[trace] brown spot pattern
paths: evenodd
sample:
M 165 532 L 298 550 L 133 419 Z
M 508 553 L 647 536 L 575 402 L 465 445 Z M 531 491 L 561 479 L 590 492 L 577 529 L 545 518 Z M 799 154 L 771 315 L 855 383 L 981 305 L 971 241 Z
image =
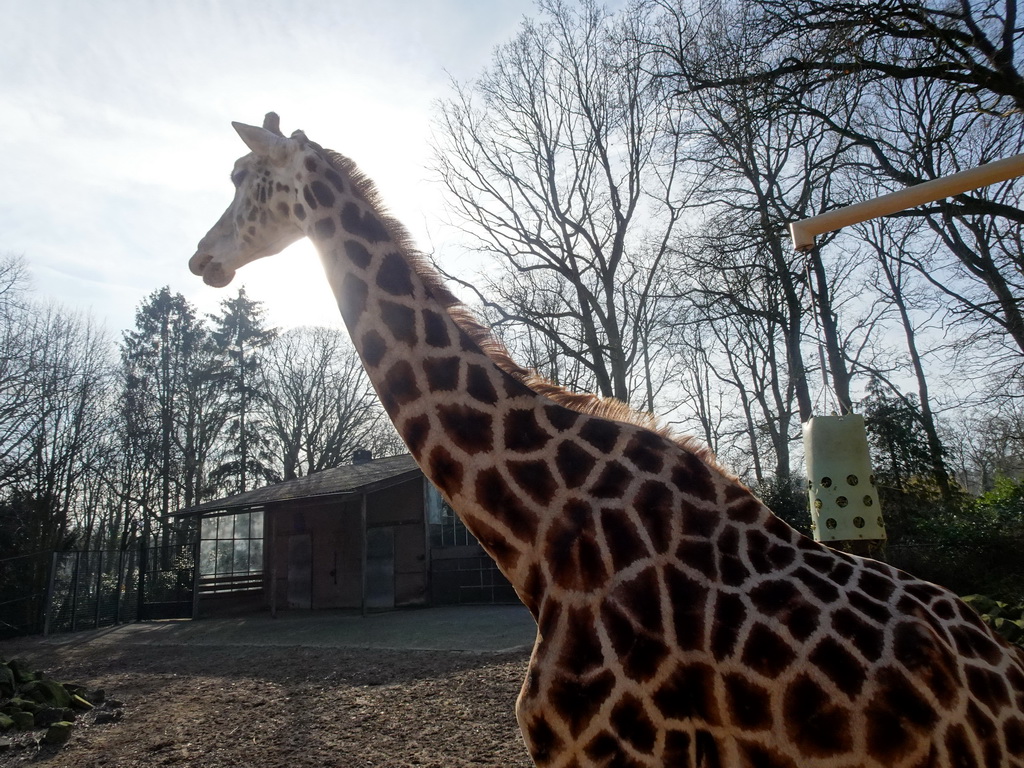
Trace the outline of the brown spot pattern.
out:
M 429 418 L 424 414 L 409 419 L 402 425 L 401 432 L 403 438 L 413 455 L 419 458 L 430 435 L 430 425 Z
M 439 406 L 438 411 L 439 420 L 446 434 L 456 446 L 466 453 L 472 455 L 493 450 L 492 431 L 492 419 L 491 414 L 460 404 L 449 406 Z
M 370 263 L 372 259 L 371 255 L 366 247 L 361 243 L 355 240 L 346 240 L 344 244 L 344 249 L 348 257 L 354 265 L 361 269 L 365 269 Z
M 406 305 L 381 299 L 379 303 L 379 314 L 381 320 L 390 332 L 394 340 L 413 346 L 417 343 L 417 335 L 415 321 L 415 311 Z
M 498 400 L 498 395 L 487 371 L 482 365 L 470 364 L 467 373 L 466 393 L 476 400 L 489 405 L 494 405 Z
M 596 715 L 615 685 L 615 677 L 609 669 L 588 679 L 580 679 L 563 675 L 555 679 L 550 686 L 549 699 L 565 721 L 572 736 L 577 737 Z
M 609 461 L 602 469 L 590 489 L 590 493 L 596 498 L 603 499 L 622 499 L 626 488 L 631 480 L 631 474 L 623 465 L 616 461 Z
M 611 452 L 614 448 L 622 429 L 613 422 L 601 419 L 591 418 L 584 423 L 578 433 L 580 437 L 601 452 L 606 454 Z
M 329 218 L 324 218 L 315 223 L 314 228 L 315 236 L 322 240 L 328 240 L 334 236 L 336 229 L 333 219 Z
M 454 391 L 458 387 L 460 371 L 460 359 L 454 355 L 445 357 L 434 357 L 426 358 L 423 362 L 423 368 L 427 378 L 427 388 L 432 392 Z
M 391 295 L 412 297 L 413 293 L 413 285 L 411 277 L 411 269 L 402 256 L 396 252 L 390 252 L 383 257 L 377 273 L 376 282 L 380 288 Z
M 340 290 L 339 309 L 348 328 L 354 329 L 365 312 L 367 307 L 368 287 L 365 282 L 350 273 L 344 277 Z
M 399 407 L 420 398 L 422 394 L 416 382 L 417 380 L 411 364 L 405 360 L 400 360 L 391 366 L 384 377 L 385 393 L 389 400 Z
M 509 473 L 524 493 L 542 507 L 549 505 L 557 489 L 557 485 L 545 460 L 533 460 L 531 461 L 511 461 L 508 465 Z
M 520 541 L 532 542 L 536 536 L 538 521 L 535 515 L 523 506 L 517 493 L 511 489 L 497 468 L 488 468 L 478 473 L 475 490 L 478 500 L 499 520 L 505 523 Z
M 362 337 L 362 354 L 364 362 L 369 368 L 376 368 L 379 364 L 387 350 L 387 343 L 379 333 L 375 330 L 370 330 Z
M 424 331 L 424 340 L 427 345 L 436 348 L 448 348 L 451 344 L 446 323 L 440 314 L 425 308 L 422 312 Z
M 596 458 L 572 441 L 564 440 L 558 446 L 555 456 L 555 466 L 566 486 L 573 489 L 582 486 L 586 481 L 597 462 Z
M 549 566 L 554 583 L 565 589 L 585 591 L 599 588 L 607 581 L 608 573 L 596 537 L 596 526 L 592 509 L 584 500 L 570 499 L 564 506 L 561 514 L 553 519 L 547 534 L 547 547 Z
M 322 206 L 328 208 L 334 205 L 335 197 L 330 188 L 323 182 L 319 180 L 315 180 L 310 183 L 309 188 L 318 203 Z
M 624 454 L 633 464 L 639 470 L 653 474 L 657 474 L 661 471 L 664 462 L 663 453 L 665 449 L 664 440 L 654 433 L 646 431 L 640 431 L 633 436 L 624 450 Z
M 549 442 L 552 436 L 538 423 L 535 409 L 511 409 L 506 416 L 504 423 L 504 444 L 507 450 L 524 453 L 540 450 Z
M 389 240 L 390 236 L 380 219 L 370 211 L 362 211 L 356 203 L 350 202 L 343 206 L 340 218 L 341 227 L 349 233 L 369 243 L 376 243 Z
M 686 666 L 677 667 L 653 694 L 654 703 L 665 717 L 681 721 L 691 719 L 704 722 L 712 726 L 720 724 L 721 717 L 714 691 L 716 674 L 712 666 L 702 663 L 693 663 Z
M 463 467 L 444 446 L 434 446 L 431 451 L 428 462 L 429 468 L 429 474 L 431 481 L 449 497 L 455 496 L 461 492 L 464 473 Z
M 570 409 L 561 406 L 549 405 L 544 408 L 546 417 L 553 428 L 559 432 L 563 432 L 572 428 L 580 417 L 579 413 Z

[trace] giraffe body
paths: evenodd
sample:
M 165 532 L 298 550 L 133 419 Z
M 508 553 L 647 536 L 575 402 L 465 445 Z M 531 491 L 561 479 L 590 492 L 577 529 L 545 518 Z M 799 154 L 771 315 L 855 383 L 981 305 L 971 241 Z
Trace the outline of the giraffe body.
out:
M 263 128 L 234 124 L 251 151 L 234 165 L 235 201 L 202 241 L 189 267 L 213 286 L 227 285 L 238 267 L 308 235 L 316 245 L 354 343 L 389 415 L 420 465 L 502 570 L 538 622 L 538 635 L 516 711 L 529 752 L 539 767 L 616 766 L 849 768 L 931 766 L 1024 766 L 1024 654 L 1002 641 L 954 594 L 877 562 L 838 553 L 797 534 L 695 445 L 671 439 L 620 407 L 561 391 L 516 366 L 481 326 L 473 321 L 410 246 L 402 229 L 382 212 L 372 188 L 350 162 L 296 133 L 286 139 L 270 114 Z

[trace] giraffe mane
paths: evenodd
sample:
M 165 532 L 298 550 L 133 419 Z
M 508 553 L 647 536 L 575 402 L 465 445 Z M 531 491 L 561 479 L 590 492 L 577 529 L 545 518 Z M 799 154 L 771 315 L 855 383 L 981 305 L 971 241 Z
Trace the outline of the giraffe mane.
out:
M 712 450 L 694 437 L 674 434 L 670 428 L 659 423 L 652 414 L 638 411 L 618 399 L 573 392 L 522 366 L 513 360 L 504 344 L 452 293 L 428 258 L 415 247 L 405 226 L 388 214 L 375 185 L 350 158 L 321 146 L 301 135 L 306 144 L 316 149 L 327 162 L 350 179 L 357 194 L 381 213 L 382 224 L 433 298 L 443 306 L 457 326 L 470 338 L 497 367 L 533 391 L 562 406 L 583 414 L 630 424 L 652 431 L 671 441 L 709 465 L 731 476 L 719 463 Z

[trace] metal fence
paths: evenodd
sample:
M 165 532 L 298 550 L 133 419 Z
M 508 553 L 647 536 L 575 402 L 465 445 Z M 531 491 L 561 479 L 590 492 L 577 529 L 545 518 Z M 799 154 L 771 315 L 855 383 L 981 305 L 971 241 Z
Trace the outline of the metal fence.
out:
M 36 553 L 0 559 L 0 639 L 41 632 L 46 603 L 48 579 L 52 557 L 50 552 Z
M 82 551 L 54 553 L 50 578 L 48 609 L 45 613 L 43 633 L 62 632 L 101 628 L 139 619 L 139 550 L 133 549 L 120 551 Z
M 195 545 L 187 541 L 121 550 L 50 552 L 0 559 L 0 639 L 23 635 L 57 633 L 100 628 L 146 619 L 189 617 L 193 614 L 195 567 Z

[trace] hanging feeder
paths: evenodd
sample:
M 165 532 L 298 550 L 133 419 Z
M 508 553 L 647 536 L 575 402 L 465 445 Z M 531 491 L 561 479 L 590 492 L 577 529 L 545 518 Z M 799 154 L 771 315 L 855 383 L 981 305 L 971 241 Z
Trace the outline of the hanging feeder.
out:
M 885 540 L 886 534 L 874 476 L 872 472 L 863 415 L 855 414 L 813 417 L 803 425 L 803 432 L 813 536 L 816 541 Z

